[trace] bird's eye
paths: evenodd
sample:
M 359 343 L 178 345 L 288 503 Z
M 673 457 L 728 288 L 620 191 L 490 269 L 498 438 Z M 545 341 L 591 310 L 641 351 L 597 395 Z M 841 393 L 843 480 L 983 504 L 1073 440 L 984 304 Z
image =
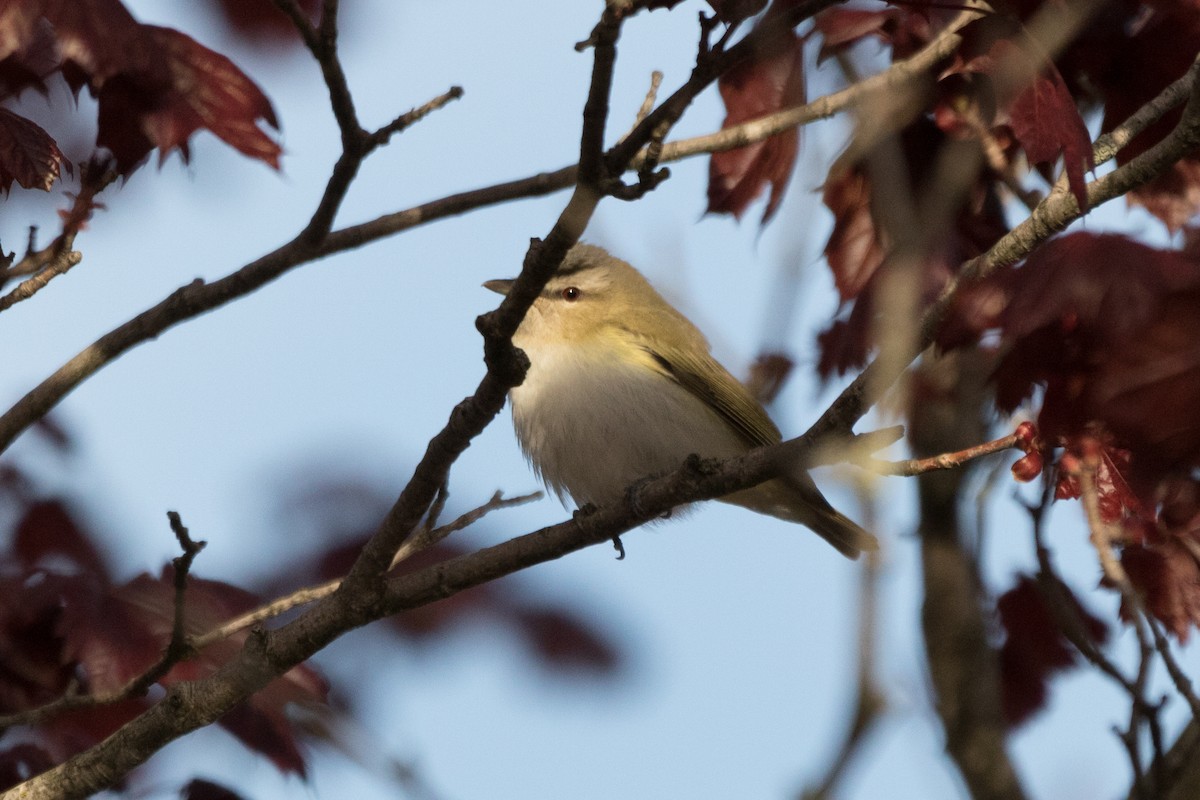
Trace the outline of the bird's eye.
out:
M 560 292 L 563 299 L 569 302 L 573 302 L 577 300 L 583 295 L 579 288 L 571 286 L 565 288 Z

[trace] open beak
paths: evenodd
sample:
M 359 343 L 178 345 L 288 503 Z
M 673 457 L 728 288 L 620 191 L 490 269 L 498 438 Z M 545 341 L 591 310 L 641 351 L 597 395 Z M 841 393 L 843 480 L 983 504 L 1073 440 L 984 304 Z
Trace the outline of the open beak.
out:
M 483 287 L 502 295 L 507 295 L 511 289 L 514 279 L 495 279 L 487 281 L 482 284 Z

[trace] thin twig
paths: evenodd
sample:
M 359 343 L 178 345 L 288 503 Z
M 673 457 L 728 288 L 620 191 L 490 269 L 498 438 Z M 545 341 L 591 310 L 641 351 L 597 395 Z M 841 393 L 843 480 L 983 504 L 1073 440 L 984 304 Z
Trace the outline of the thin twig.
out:
M 956 469 L 973 460 L 1002 451 L 1019 447 L 1017 434 L 1012 434 L 952 453 L 946 453 L 926 458 L 897 461 L 888 461 L 877 459 L 869 459 L 860 463 L 861 466 L 883 475 L 908 477 L 936 470 Z
M 445 106 L 451 102 L 462 98 L 464 94 L 463 87 L 455 85 L 451 87 L 448 91 L 428 101 L 422 105 L 400 115 L 389 123 L 371 133 L 369 137 L 371 149 L 386 145 L 390 138 L 423 119 L 431 113 Z
M 295 608 L 313 603 L 331 595 L 339 589 L 345 579 L 337 578 L 324 583 L 297 590 L 223 623 L 217 627 L 202 634 L 190 638 L 187 645 L 197 651 L 248 628 L 280 616 Z M 463 529 L 495 510 L 518 506 L 542 498 L 541 491 L 510 498 L 503 498 L 498 491 L 488 502 L 461 515 L 451 522 L 410 540 L 421 543 L 421 547 L 404 545 L 394 559 L 393 566 L 424 547 L 440 541 L 452 533 Z
M 0 298 L 0 311 L 6 310 L 17 303 L 21 302 L 30 298 L 46 286 L 53 279 L 64 274 L 82 261 L 82 253 L 74 250 L 68 250 L 57 254 L 50 260 L 33 276 L 23 281 L 8 293 Z

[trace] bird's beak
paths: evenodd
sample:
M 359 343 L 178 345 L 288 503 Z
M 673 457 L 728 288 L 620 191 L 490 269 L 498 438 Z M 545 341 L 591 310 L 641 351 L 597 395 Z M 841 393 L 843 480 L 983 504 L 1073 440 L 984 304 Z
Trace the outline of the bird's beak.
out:
M 482 284 L 483 287 L 502 295 L 507 295 L 511 289 L 514 279 L 495 279 L 487 281 Z

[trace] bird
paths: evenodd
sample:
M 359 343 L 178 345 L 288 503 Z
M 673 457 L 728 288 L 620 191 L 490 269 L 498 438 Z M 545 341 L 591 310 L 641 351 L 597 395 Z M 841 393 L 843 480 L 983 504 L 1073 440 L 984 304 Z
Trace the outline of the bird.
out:
M 509 399 L 517 441 L 541 480 L 563 500 L 568 496 L 580 507 L 620 501 L 640 480 L 678 468 L 691 453 L 707 458 L 729 458 L 781 441 L 781 433 L 758 400 L 711 355 L 709 343 L 699 329 L 661 296 L 637 269 L 600 247 L 582 242 L 573 246 L 528 311 L 511 340 L 530 360 L 524 381 L 510 390 Z M 876 538 L 830 505 L 806 471 L 800 470 L 716 499 L 808 527 L 849 558 L 879 548 Z M 513 279 L 489 280 L 482 286 L 503 295 L 509 293 Z

